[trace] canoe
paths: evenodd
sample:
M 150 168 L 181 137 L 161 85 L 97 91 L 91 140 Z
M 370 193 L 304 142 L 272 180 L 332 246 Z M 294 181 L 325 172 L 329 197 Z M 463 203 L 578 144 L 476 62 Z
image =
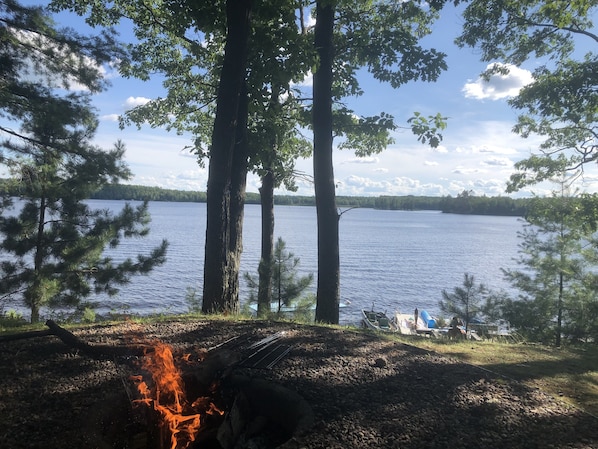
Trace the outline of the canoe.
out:
M 398 327 L 393 321 L 389 319 L 385 313 L 381 312 L 362 310 L 363 322 L 365 327 L 371 329 L 378 331 L 389 332 L 394 332 L 398 331 Z

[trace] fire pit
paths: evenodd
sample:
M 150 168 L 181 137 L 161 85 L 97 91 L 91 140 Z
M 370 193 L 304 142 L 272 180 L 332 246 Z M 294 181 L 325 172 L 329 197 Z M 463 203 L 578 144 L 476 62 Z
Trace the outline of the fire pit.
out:
M 260 372 L 265 369 L 271 369 L 290 351 L 290 347 L 281 342 L 285 333 L 277 333 L 253 342 L 248 335 L 228 340 L 210 349 L 194 348 L 193 352 L 183 351 L 163 342 L 138 341 L 128 349 L 134 356 L 121 359 L 121 363 L 131 374 L 121 376 L 130 403 L 129 416 L 124 419 L 128 428 L 120 432 L 110 429 L 109 433 L 125 435 L 126 441 L 120 442 L 119 446 L 134 449 L 176 449 L 199 448 L 229 449 L 258 448 L 269 449 L 277 447 L 292 437 L 305 433 L 313 424 L 313 413 L 308 403 L 297 393 L 260 377 Z M 96 358 L 116 351 L 119 357 L 126 353 L 123 349 L 90 345 L 50 321 L 48 325 L 65 343 L 78 348 Z M 120 426 L 114 420 L 112 425 Z

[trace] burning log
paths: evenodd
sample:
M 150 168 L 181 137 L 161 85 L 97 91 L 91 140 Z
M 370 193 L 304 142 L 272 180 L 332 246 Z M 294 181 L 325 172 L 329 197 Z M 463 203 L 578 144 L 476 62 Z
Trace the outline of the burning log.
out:
M 159 435 L 156 439 L 159 444 L 158 448 L 182 449 L 187 448 L 196 439 L 200 429 L 206 426 L 204 422 L 212 415 L 220 416 L 224 414 L 212 401 L 212 397 L 200 397 L 189 396 L 183 380 L 181 369 L 177 366 L 170 346 L 164 343 L 157 343 L 152 353 L 143 358 L 142 369 L 150 375 L 151 380 L 145 376 L 132 376 L 131 380 L 135 381 L 141 398 L 132 402 L 146 407 L 155 417 L 159 431 Z

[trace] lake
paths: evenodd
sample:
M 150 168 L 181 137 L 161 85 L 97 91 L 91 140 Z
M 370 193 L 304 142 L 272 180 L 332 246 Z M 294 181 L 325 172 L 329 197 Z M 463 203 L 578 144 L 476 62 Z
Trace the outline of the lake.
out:
M 361 308 L 374 307 L 381 310 L 411 312 L 416 307 L 437 315 L 442 290 L 461 286 L 465 272 L 473 274 L 477 280 L 496 290 L 510 288 L 502 277 L 501 268 L 514 268 L 518 247 L 517 233 L 522 229 L 522 220 L 512 217 L 453 215 L 427 211 L 394 211 L 367 209 L 352 209 L 343 213 L 339 223 L 341 268 L 341 300 L 350 304 L 340 310 L 340 322 L 344 324 L 359 322 Z M 150 202 L 150 211 L 152 219 L 150 235 L 143 239 L 124 241 L 112 254 L 116 260 L 134 256 L 140 252 L 148 252 L 164 238 L 170 242 L 166 263 L 146 276 L 134 277 L 131 283 L 122 287 L 117 297 L 103 298 L 98 312 L 163 313 L 187 312 L 188 306 L 185 297 L 188 288 L 195 288 L 201 296 L 202 286 L 206 217 L 206 203 Z M 275 238 L 282 237 L 289 251 L 300 258 L 299 274 L 314 273 L 314 282 L 311 290 L 315 292 L 317 269 L 316 207 L 288 206 L 275 206 Z M 246 205 L 241 272 L 257 273 L 260 251 L 260 205 Z M 122 209 L 123 201 L 90 200 L 89 204 L 95 208 Z M 244 302 L 250 294 L 242 281 L 241 297 Z

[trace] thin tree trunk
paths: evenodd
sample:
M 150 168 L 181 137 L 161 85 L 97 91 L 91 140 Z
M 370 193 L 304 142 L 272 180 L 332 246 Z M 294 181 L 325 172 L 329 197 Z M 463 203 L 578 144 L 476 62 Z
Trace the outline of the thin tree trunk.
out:
M 564 292 L 564 276 L 561 270 L 559 274 L 559 291 L 557 309 L 557 326 L 555 340 L 555 346 L 560 348 L 561 344 L 562 322 L 563 296 Z
M 559 245 L 560 251 L 559 283 L 559 288 L 557 308 L 557 326 L 555 338 L 555 347 L 561 347 L 562 320 L 563 299 L 564 289 L 564 274 L 563 272 L 566 260 L 566 259 L 562 245 Z M 565 232 L 564 223 L 565 217 L 561 215 L 560 232 L 561 242 L 566 241 L 565 236 Z
M 46 199 L 44 195 L 40 199 L 39 213 L 38 217 L 36 241 L 36 248 L 34 258 L 34 279 L 32 283 L 28 288 L 27 295 L 29 298 L 31 314 L 30 323 L 35 323 L 39 322 L 40 314 L 40 305 L 42 302 L 40 280 L 41 276 L 39 274 L 43 265 L 43 247 L 46 207 Z
M 318 267 L 316 321 L 337 324 L 339 320 L 340 286 L 340 276 L 338 214 L 335 198 L 335 186 L 332 153 L 333 136 L 332 129 L 332 83 L 333 77 L 332 66 L 334 54 L 333 42 L 334 10 L 332 2 L 316 2 L 315 46 L 319 57 L 319 65 L 313 76 L 313 118 L 314 140 L 314 180 L 317 215 L 318 249 Z
M 261 317 L 266 315 L 270 310 L 270 304 L 272 300 L 272 266 L 274 223 L 274 176 L 272 169 L 268 169 L 266 173 L 262 178 L 262 186 L 260 187 L 261 209 L 261 257 L 259 266 L 258 301 L 258 316 Z
M 227 23 L 227 37 L 224 58 L 217 99 L 217 109 L 214 125 L 210 155 L 207 195 L 207 218 L 204 269 L 204 280 L 202 309 L 204 313 L 215 313 L 227 311 L 234 293 L 229 291 L 234 282 L 229 279 L 231 271 L 229 250 L 231 246 L 231 170 L 237 132 L 238 111 L 240 95 L 245 77 L 251 6 L 251 0 L 228 0 L 226 5 Z

